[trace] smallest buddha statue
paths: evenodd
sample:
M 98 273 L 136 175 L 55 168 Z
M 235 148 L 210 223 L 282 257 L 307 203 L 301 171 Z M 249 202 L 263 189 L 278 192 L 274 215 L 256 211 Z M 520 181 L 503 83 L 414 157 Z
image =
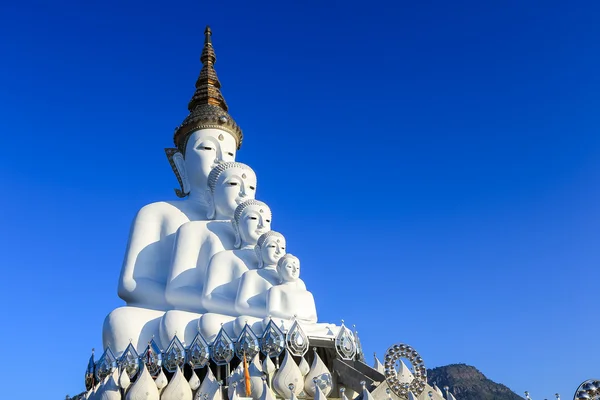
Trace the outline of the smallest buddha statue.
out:
M 317 316 L 315 303 L 313 295 L 307 291 L 303 281 L 299 278 L 300 274 L 300 259 L 289 253 L 281 257 L 277 263 L 277 272 L 280 280 L 280 284 L 270 288 L 267 294 L 266 305 L 267 303 L 267 312 L 273 319 L 278 318 L 289 321 L 294 318 L 302 323 L 315 324 L 317 321 Z

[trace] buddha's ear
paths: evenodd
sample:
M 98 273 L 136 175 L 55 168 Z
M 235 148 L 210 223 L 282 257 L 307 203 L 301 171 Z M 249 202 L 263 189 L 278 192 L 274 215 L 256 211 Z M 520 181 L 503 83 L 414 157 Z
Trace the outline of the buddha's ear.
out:
M 255 245 L 254 249 L 258 260 L 258 269 L 259 269 L 263 268 L 264 264 L 262 257 L 261 250 L 260 246 L 256 245 Z
M 172 169 L 175 174 L 181 189 L 175 189 L 176 195 L 181 198 L 185 197 L 189 195 L 190 187 L 188 179 L 183 156 L 179 150 L 175 148 L 165 148 L 165 152 L 166 154 Z
M 241 247 L 241 237 L 239 232 L 239 228 L 237 224 L 233 218 L 231 221 L 233 228 L 235 236 L 235 242 L 234 246 L 237 250 L 238 249 Z
M 216 218 L 216 206 L 214 200 L 215 199 L 210 198 L 210 201 L 207 196 L 208 203 L 209 202 L 208 206 L 207 217 L 210 220 L 212 220 Z

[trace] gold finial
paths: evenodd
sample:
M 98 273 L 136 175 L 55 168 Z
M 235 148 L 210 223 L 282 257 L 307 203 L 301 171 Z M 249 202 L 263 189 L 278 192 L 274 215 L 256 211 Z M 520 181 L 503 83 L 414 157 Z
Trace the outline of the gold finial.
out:
M 217 76 L 214 66 L 216 62 L 216 57 L 212 42 L 212 31 L 208 25 L 204 32 L 205 37 L 204 44 L 200 59 L 203 65 L 195 85 L 196 89 L 194 94 L 188 104 L 188 109 L 190 113 L 180 126 L 176 128 L 174 139 L 175 144 L 180 151 L 184 152 L 186 143 L 190 133 L 198 129 L 207 128 L 214 128 L 221 129 L 232 134 L 236 140 L 239 149 L 242 139 L 242 131 L 228 113 L 228 106 L 220 90 L 221 84 Z

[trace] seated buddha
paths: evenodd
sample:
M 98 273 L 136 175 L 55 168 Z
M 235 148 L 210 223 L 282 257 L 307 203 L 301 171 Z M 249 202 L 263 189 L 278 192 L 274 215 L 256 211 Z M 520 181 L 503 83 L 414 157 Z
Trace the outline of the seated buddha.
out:
M 206 281 L 203 294 L 202 304 L 209 314 L 203 314 L 199 325 L 201 330 L 207 337 L 217 333 L 221 323 L 229 322 L 234 317 L 240 314 L 235 309 L 235 303 L 242 275 L 250 270 L 258 269 L 259 263 L 255 247 L 260 236 L 270 230 L 271 220 L 271 210 L 265 203 L 255 200 L 249 200 L 237 206 L 232 223 L 236 238 L 235 249 L 221 252 L 217 254 L 211 259 L 206 275 Z
M 130 342 L 141 352 L 157 330 L 158 322 L 165 310 L 173 308 L 167 301 L 165 293 L 176 231 L 186 222 L 207 220 L 210 209 L 210 195 L 207 184 L 210 171 L 219 163 L 234 161 L 242 140 L 242 130 L 228 113 L 228 108 L 220 90 L 221 85 L 217 78 L 213 66 L 216 60 L 211 41 L 211 31 L 207 28 L 201 60 L 204 65 L 196 82 L 196 90 L 188 106 L 189 114 L 175 131 L 174 140 L 176 148 L 166 150 L 168 159 L 181 187 L 175 194 L 184 200 L 155 202 L 141 208 L 132 223 L 118 285 L 118 294 L 128 305 L 115 309 L 106 317 L 103 328 L 103 347 L 111 346 L 116 355 L 120 354 Z
M 212 196 L 212 207 L 208 214 L 212 221 L 192 221 L 185 224 L 178 230 L 173 251 L 173 259 L 166 290 L 167 301 L 176 309 L 167 312 L 160 322 L 160 337 L 168 343 L 175 333 L 179 332 L 180 339 L 184 340 L 184 334 L 190 322 L 198 318 L 200 314 L 206 311 L 203 305 L 203 292 L 207 277 L 207 268 L 214 255 L 236 247 L 237 234 L 235 227 L 231 222 L 238 205 L 253 199 L 256 192 L 256 175 L 248 165 L 235 162 L 220 163 L 212 170 L 208 180 L 209 189 Z
M 279 259 L 277 263 L 277 271 L 279 278 L 280 284 L 273 286 L 268 290 L 266 298 L 266 309 L 268 314 L 274 319 L 281 319 L 290 321 L 295 318 L 298 322 L 308 324 L 315 324 L 317 321 L 317 316 L 315 303 L 313 295 L 307 291 L 303 281 L 299 278 L 300 272 L 300 259 L 289 253 Z

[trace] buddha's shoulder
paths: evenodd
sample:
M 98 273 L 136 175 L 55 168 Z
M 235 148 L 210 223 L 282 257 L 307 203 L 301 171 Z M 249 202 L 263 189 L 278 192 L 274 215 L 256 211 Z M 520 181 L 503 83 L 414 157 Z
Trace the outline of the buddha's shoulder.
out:
M 160 201 L 145 205 L 138 211 L 137 216 L 139 218 L 161 218 L 171 216 L 185 216 L 182 210 L 183 202 L 177 201 Z
M 230 221 L 215 221 L 197 220 L 195 221 L 190 221 L 186 222 L 179 228 L 180 232 L 191 233 L 203 232 L 205 235 L 212 236 L 218 236 L 222 234 L 233 234 L 233 228 Z

